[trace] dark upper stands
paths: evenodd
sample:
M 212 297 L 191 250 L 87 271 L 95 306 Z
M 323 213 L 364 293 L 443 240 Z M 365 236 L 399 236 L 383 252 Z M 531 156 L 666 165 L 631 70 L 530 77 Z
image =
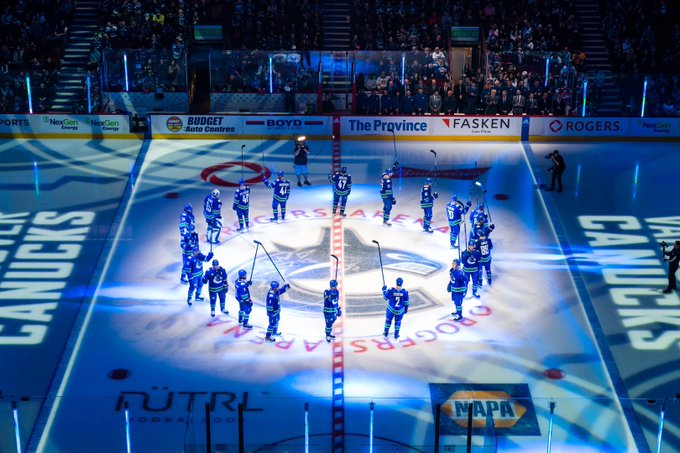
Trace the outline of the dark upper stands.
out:
M 73 0 L 43 0 L 38 2 L 3 0 L 0 5 L 0 112 L 28 112 L 28 101 L 26 93 L 26 76 L 30 75 L 33 92 L 33 112 L 45 112 L 51 104 L 61 58 L 68 38 L 68 26 L 73 17 L 74 5 Z

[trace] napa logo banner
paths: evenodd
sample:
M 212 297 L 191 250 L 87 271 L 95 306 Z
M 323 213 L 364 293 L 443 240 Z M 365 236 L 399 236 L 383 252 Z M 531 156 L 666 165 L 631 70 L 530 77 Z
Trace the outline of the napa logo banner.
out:
M 472 402 L 472 427 L 474 435 L 482 435 L 488 424 L 492 422 L 497 435 L 528 436 L 541 436 L 540 430 L 528 385 L 524 384 L 429 384 L 433 411 L 436 411 L 437 404 L 441 404 L 440 435 L 467 435 L 468 414 Z

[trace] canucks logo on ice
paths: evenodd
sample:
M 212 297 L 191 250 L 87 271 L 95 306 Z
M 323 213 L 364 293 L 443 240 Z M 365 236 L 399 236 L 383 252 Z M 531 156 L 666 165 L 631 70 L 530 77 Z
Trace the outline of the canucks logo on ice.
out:
M 324 227 L 319 242 L 305 248 L 290 246 L 283 243 L 274 242 L 270 253 L 283 275 L 288 279 L 292 286 L 284 303 L 287 310 L 292 310 L 319 313 L 323 306 L 322 296 L 331 277 L 330 248 L 331 229 Z M 361 317 L 384 316 L 386 305 L 381 293 L 382 282 L 377 252 L 370 240 L 364 240 L 349 227 L 345 231 L 343 292 L 345 299 L 345 312 L 348 316 Z M 437 283 L 429 279 L 444 268 L 444 264 L 432 260 L 411 250 L 391 248 L 383 245 L 382 252 L 387 284 L 392 286 L 397 275 L 405 279 L 411 298 L 411 310 L 416 311 L 448 303 L 447 298 L 437 297 Z M 266 294 L 271 280 L 281 280 L 265 256 L 258 255 L 251 293 L 256 304 L 261 303 L 261 294 Z M 252 263 L 247 261 L 230 270 L 229 275 L 235 275 L 238 269 L 247 267 Z

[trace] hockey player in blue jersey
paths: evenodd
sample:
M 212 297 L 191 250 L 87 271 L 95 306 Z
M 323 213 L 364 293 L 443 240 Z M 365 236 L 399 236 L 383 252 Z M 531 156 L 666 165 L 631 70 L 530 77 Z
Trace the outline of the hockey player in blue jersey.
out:
M 195 217 L 193 213 L 193 209 L 191 204 L 187 202 L 184 206 L 183 211 L 180 216 L 179 227 L 180 236 L 183 238 L 188 235 L 194 233 L 195 229 Z
M 236 299 L 239 303 L 239 325 L 242 325 L 246 329 L 251 329 L 254 327 L 249 324 L 249 316 L 252 310 L 253 303 L 250 295 L 249 288 L 252 284 L 252 281 L 247 280 L 247 274 L 246 270 L 242 269 L 238 271 L 238 278 L 235 282 Z
M 188 272 L 189 286 L 187 300 L 188 305 L 192 306 L 192 300 L 195 290 L 195 301 L 201 301 L 205 299 L 201 295 L 203 284 L 203 263 L 208 261 L 213 257 L 213 253 L 211 251 L 207 256 L 203 255 L 196 247 L 192 253 L 188 260 Z
M 272 281 L 266 299 L 266 308 L 269 322 L 265 339 L 266 342 L 273 342 L 276 340 L 272 337 L 278 334 L 278 326 L 280 319 L 280 295 L 284 294 L 291 286 L 287 283 L 281 287 L 277 281 Z
M 214 317 L 215 313 L 216 300 L 219 295 L 220 302 L 220 309 L 223 314 L 228 314 L 225 305 L 225 298 L 229 288 L 226 271 L 219 265 L 219 261 L 216 259 L 212 261 L 212 266 L 206 273 L 202 280 L 204 283 L 208 283 L 210 300 L 211 316 Z
M 387 169 L 382 174 L 380 190 L 381 197 L 383 201 L 383 225 L 388 226 L 393 225 L 389 222 L 392 206 L 397 203 L 394 197 L 392 187 L 392 169 Z
M 237 230 L 240 232 L 250 227 L 249 220 L 249 207 L 250 189 L 246 184 L 244 180 L 240 178 L 239 183 L 239 187 L 235 192 L 233 205 L 232 207 L 236 212 L 238 220 L 239 226 Z
M 335 214 L 339 204 L 340 206 L 340 216 L 345 217 L 345 209 L 348 197 L 351 191 L 352 183 L 351 175 L 348 174 L 347 167 L 343 165 L 338 172 L 328 176 L 330 182 L 333 186 L 333 214 Z
M 447 291 L 451 293 L 451 298 L 455 307 L 455 311 L 451 313 L 454 320 L 459 321 L 463 319 L 462 312 L 462 305 L 467 289 L 468 276 L 460 269 L 460 263 L 458 259 L 453 259 L 452 266 L 449 272 L 450 280 L 447 287 Z
M 397 278 L 395 287 L 388 289 L 387 286 L 382 286 L 383 298 L 389 302 L 386 311 L 386 317 L 383 335 L 386 339 L 388 336 L 392 321 L 394 318 L 394 338 L 398 340 L 400 331 L 401 323 L 404 314 L 408 313 L 409 301 L 408 291 L 402 288 L 403 280 L 402 278 Z
M 269 220 L 272 222 L 278 222 L 278 207 L 281 206 L 281 221 L 285 220 L 286 208 L 286 204 L 290 194 L 290 181 L 284 177 L 284 171 L 279 171 L 277 179 L 271 184 L 266 177 L 262 180 L 267 188 L 273 189 L 273 201 L 272 201 L 273 217 Z
M 480 268 L 478 276 L 478 287 L 482 288 L 484 270 L 486 272 L 487 281 L 489 286 L 492 286 L 491 259 L 491 251 L 493 248 L 493 244 L 491 240 L 488 236 L 489 230 L 487 229 L 482 229 L 479 234 L 478 239 L 476 242 L 476 248 L 479 252 L 481 257 L 480 260 Z
M 469 281 L 472 281 L 473 290 L 472 294 L 476 299 L 481 297 L 477 294 L 479 269 L 481 258 L 480 252 L 476 250 L 476 240 L 469 240 L 467 250 L 463 251 L 461 255 L 461 261 L 463 266 L 463 270 L 466 276 L 466 289 Z
M 198 234 L 194 232 L 195 233 L 188 234 L 183 237 L 180 243 L 180 245 L 182 252 L 182 264 L 180 284 L 190 284 L 188 279 L 190 263 L 189 262 L 189 258 L 192 257 L 194 250 L 198 250 Z
M 330 280 L 330 288 L 325 290 L 323 295 L 324 299 L 324 306 L 323 310 L 325 321 L 325 327 L 326 341 L 331 342 L 335 337 L 332 332 L 334 323 L 342 314 L 341 308 L 339 305 L 339 295 L 338 284 L 336 280 Z
M 477 240 L 482 236 L 487 236 L 495 229 L 495 225 L 492 223 L 485 226 L 485 220 L 482 215 L 478 215 L 476 222 L 472 228 L 470 232 L 470 239 Z
M 472 229 L 479 220 L 478 218 L 481 216 L 483 220 L 483 225 L 488 228 L 488 216 L 484 210 L 484 203 L 478 203 L 476 209 L 471 212 L 469 218 Z
M 457 195 L 453 195 L 450 201 L 446 206 L 446 213 L 448 222 L 450 229 L 450 248 L 455 248 L 460 232 L 460 226 L 463 221 L 463 217 L 468 211 L 472 204 L 469 200 L 464 204 L 458 201 Z
M 219 237 L 222 226 L 222 218 L 221 214 L 222 202 L 220 199 L 220 191 L 216 189 L 204 198 L 203 211 L 207 227 L 207 232 L 206 236 L 209 243 L 220 244 Z
M 433 192 L 432 185 L 432 178 L 427 178 L 421 190 L 421 194 L 420 203 L 422 209 L 424 213 L 423 218 L 423 231 L 429 233 L 434 232 L 430 226 L 433 214 L 432 212 L 434 199 L 438 198 L 437 192 Z

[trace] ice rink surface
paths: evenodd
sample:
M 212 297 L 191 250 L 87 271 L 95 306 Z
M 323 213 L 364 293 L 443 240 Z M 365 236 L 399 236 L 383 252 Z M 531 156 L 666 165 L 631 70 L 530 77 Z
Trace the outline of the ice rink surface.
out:
M 105 143 L 115 175 L 104 195 L 103 172 L 87 159 L 53 163 L 57 172 L 84 176 L 72 190 L 57 192 L 48 204 L 34 186 L 46 171 L 31 162 L 39 151 L 8 142 L 2 152 L 17 160 L 14 172 L 3 159 L 3 184 L 11 195 L 2 201 L 0 212 L 89 209 L 106 212 L 99 241 L 89 231 L 87 242 L 100 251 L 74 266 L 83 276 L 80 312 L 70 339 L 56 340 L 62 363 L 44 367 L 55 376 L 42 409 L 33 402 L 25 429 L 33 447 L 47 452 L 121 451 L 126 447 L 124 407 L 129 406 L 131 444 L 136 451 L 191 452 L 204 442 L 203 405 L 209 403 L 213 442 L 231 452 L 237 442 L 237 403 L 243 403 L 248 451 L 303 451 L 305 403 L 309 403 L 310 451 L 332 451 L 333 440 L 343 439 L 345 451 L 368 451 L 370 403 L 375 402 L 374 446 L 380 451 L 432 451 L 435 403 L 443 404 L 442 444 L 465 448 L 463 407 L 472 395 L 487 402 L 474 409 L 475 426 L 494 418 L 496 430 L 475 429 L 475 444 L 494 443 L 501 452 L 541 452 L 546 450 L 550 402 L 555 402 L 553 452 L 647 452 L 654 444 L 661 400 L 669 398 L 664 451 L 679 451 L 678 410 L 672 400 L 677 380 L 678 337 L 671 327 L 679 293 L 661 294 L 666 277 L 657 242 L 680 236 L 677 171 L 680 160 L 676 144 L 589 143 L 549 144 L 472 142 L 310 141 L 310 186 L 297 187 L 292 167 L 292 141 L 155 141 Z M 446 288 L 451 261 L 460 251 L 450 248 L 445 206 L 452 194 L 475 203 L 486 202 L 494 224 L 493 286 L 484 283 L 480 299 L 465 297 L 463 322 L 452 321 L 453 306 Z M 203 253 L 210 251 L 200 205 L 213 188 L 221 190 L 223 223 L 221 244 L 211 249 L 229 275 L 228 315 L 210 316 L 208 300 L 186 305 L 187 286 L 180 284 L 179 215 L 185 202 L 193 203 Z M 253 269 L 251 332 L 238 326 L 233 284 L 239 269 L 251 270 L 257 240 L 263 244 L 292 288 L 282 298 L 281 335 L 274 344 L 263 343 L 268 321 L 263 303 L 270 280 L 282 281 L 261 248 Z M 385 314 L 380 266 L 374 239 L 380 242 L 387 285 L 402 277 L 412 300 L 398 339 L 381 335 Z M 322 294 L 334 272 L 332 254 L 340 256 L 339 278 L 344 310 L 333 343 L 325 342 Z M 282 169 L 293 184 L 285 221 L 270 223 L 272 192 L 261 183 L 260 169 L 271 175 Z M 340 161 L 354 178 L 345 218 L 331 215 L 332 191 L 326 176 Z M 394 178 L 395 198 L 391 227 L 383 227 L 379 183 L 381 172 L 393 164 L 395 147 L 402 172 Z M 419 196 L 425 177 L 435 175 L 432 149 L 437 151 L 437 182 L 432 235 L 423 232 Z M 250 231 L 238 234 L 232 203 L 236 183 L 242 175 L 251 184 Z M 549 176 L 544 155 L 559 147 L 567 162 L 564 193 L 540 191 Z M 18 370 L 4 378 L 13 394 L 47 394 L 47 387 L 27 390 Z M 61 158 L 63 144 L 44 141 L 46 160 Z M 92 145 L 68 140 L 69 151 Z M 333 146 L 339 147 L 341 159 L 331 157 Z

